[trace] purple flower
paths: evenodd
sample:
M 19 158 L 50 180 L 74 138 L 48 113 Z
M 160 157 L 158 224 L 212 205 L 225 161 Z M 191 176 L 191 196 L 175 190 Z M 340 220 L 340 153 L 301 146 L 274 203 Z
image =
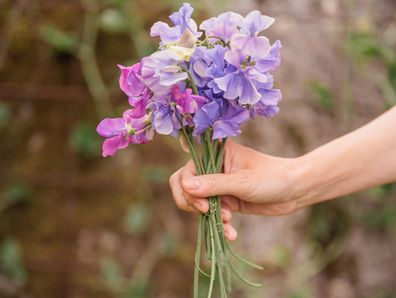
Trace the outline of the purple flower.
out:
M 212 48 L 198 47 L 194 53 L 191 57 L 190 62 L 190 72 L 192 73 L 197 86 L 201 87 L 207 87 L 212 88 L 215 93 L 219 93 L 222 92 L 213 81 L 214 78 L 222 77 L 224 75 L 227 63 L 224 59 L 224 55 L 227 49 L 219 45 L 216 45 Z
M 230 101 L 218 99 L 205 104 L 195 115 L 193 120 L 195 125 L 194 135 L 197 136 L 206 131 L 209 127 L 213 127 L 213 139 L 216 139 L 239 135 L 241 133 L 240 126 L 249 119 L 249 111 L 246 109 Z
M 205 97 L 193 94 L 191 89 L 190 88 L 186 88 L 185 92 L 181 92 L 180 88 L 177 84 L 172 88 L 171 97 L 171 102 L 174 102 L 178 111 L 181 115 L 191 114 L 195 114 L 202 106 L 203 104 L 207 102 L 207 100 Z
M 154 128 L 159 134 L 172 135 L 176 136 L 179 129 L 181 129 L 181 125 L 180 121 L 182 122 L 183 126 L 194 125 L 191 118 L 193 114 L 197 112 L 207 100 L 205 97 L 192 94 L 192 89 L 186 88 L 184 92 L 181 91 L 179 85 L 174 85 L 170 95 L 168 101 L 158 101 L 152 106 L 153 114 L 153 122 Z
M 279 65 L 280 65 L 281 59 L 280 51 L 282 47 L 282 43 L 278 40 L 274 42 L 274 43 L 271 47 L 269 54 L 264 58 L 263 59 L 259 59 L 255 61 L 257 66 L 256 67 L 259 71 L 263 73 L 268 72 L 274 72 Z
M 191 18 L 194 8 L 188 3 L 184 3 L 178 12 L 173 13 L 170 17 L 171 20 L 175 26 L 171 28 L 167 23 L 161 22 L 157 22 L 152 26 L 150 34 L 153 37 L 159 36 L 161 40 L 161 44 L 175 43 L 181 38 L 185 30 L 189 30 L 191 33 L 197 37 L 201 36 L 201 33 L 197 31 L 197 25 L 195 21 Z
M 260 100 L 261 96 L 257 89 L 257 84 L 269 82 L 269 74 L 259 72 L 255 67 L 256 64 L 240 52 L 235 52 L 229 51 L 225 54 L 225 58 L 231 66 L 229 66 L 227 75 L 214 79 L 214 81 L 219 89 L 225 92 L 224 97 L 231 100 L 237 100 L 241 104 L 255 104 Z
M 121 69 L 121 74 L 119 80 L 119 84 L 121 89 L 128 97 L 128 101 L 131 106 L 134 107 L 132 115 L 137 118 L 142 117 L 146 112 L 146 108 L 148 101 L 152 98 L 152 93 L 149 88 L 145 85 L 144 81 L 141 75 L 142 66 L 140 62 L 132 66 L 127 67 L 120 65 L 117 66 Z
M 97 127 L 98 134 L 105 138 L 102 148 L 103 157 L 110 156 L 114 156 L 116 152 L 120 149 L 126 148 L 130 144 L 139 144 L 146 143 L 153 138 L 153 131 L 151 127 L 149 115 L 145 115 L 139 118 L 135 118 L 133 115 L 133 109 L 125 111 L 122 118 L 107 118 L 101 121 Z
M 208 38 L 212 42 L 217 42 L 219 37 L 221 39 L 225 42 L 229 42 L 232 36 L 239 31 L 238 27 L 243 23 L 244 19 L 241 15 L 233 12 L 225 12 L 216 17 L 213 17 L 205 21 L 200 25 L 200 29 L 204 31 L 207 37 L 214 36 L 218 38 Z
M 268 54 L 270 50 L 270 43 L 267 37 L 259 36 L 260 32 L 270 27 L 274 23 L 274 18 L 262 15 L 259 11 L 256 10 L 251 12 L 245 17 L 244 21 L 240 24 L 241 30 L 240 32 L 232 35 L 230 42 L 230 46 L 233 51 L 240 51 L 242 54 L 256 58 L 265 58 Z
M 279 109 L 278 104 L 282 98 L 281 90 L 277 89 L 266 89 L 262 88 L 264 89 L 259 89 L 259 90 L 262 95 L 260 101 L 250 107 L 251 117 L 253 118 L 257 115 L 262 116 L 268 118 L 275 116 L 279 111 Z
M 182 70 L 181 66 L 186 64 L 177 53 L 171 50 L 167 49 L 168 50 L 158 51 L 148 57 L 142 58 L 142 77 L 147 85 L 154 94 L 155 97 L 167 96 L 170 93 L 172 86 L 187 79 L 188 77 L 187 73 Z

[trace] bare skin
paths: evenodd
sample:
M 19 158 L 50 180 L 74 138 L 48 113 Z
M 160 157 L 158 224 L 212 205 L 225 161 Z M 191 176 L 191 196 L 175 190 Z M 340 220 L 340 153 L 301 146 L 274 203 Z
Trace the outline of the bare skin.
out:
M 304 207 L 376 186 L 396 181 L 396 106 L 370 123 L 350 133 L 332 141 L 302 156 L 295 158 L 281 158 L 268 155 L 229 141 L 226 146 L 224 164 L 224 174 L 216 174 L 197 176 L 191 160 L 170 177 L 170 185 L 174 199 L 178 207 L 186 211 L 207 213 L 208 209 L 208 202 L 206 197 L 213 195 L 222 195 L 222 212 L 226 237 L 231 241 L 236 239 L 238 233 L 231 224 L 232 212 L 273 216 L 290 214 Z

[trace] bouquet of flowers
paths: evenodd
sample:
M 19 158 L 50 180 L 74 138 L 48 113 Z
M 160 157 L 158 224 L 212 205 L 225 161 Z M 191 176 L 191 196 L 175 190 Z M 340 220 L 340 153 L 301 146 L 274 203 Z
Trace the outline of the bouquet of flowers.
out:
M 240 126 L 248 120 L 257 116 L 272 117 L 279 112 L 278 104 L 281 99 L 281 91 L 273 88 L 273 75 L 280 62 L 281 41 L 276 41 L 271 45 L 268 38 L 259 34 L 274 23 L 274 18 L 263 15 L 258 11 L 252 11 L 245 17 L 233 12 L 227 12 L 203 21 L 199 27 L 191 17 L 193 9 L 190 4 L 184 3 L 180 10 L 170 16 L 173 26 L 163 22 L 156 22 L 151 29 L 151 36 L 160 38 L 159 50 L 132 66 L 119 66 L 121 73 L 119 81 L 120 87 L 127 96 L 131 108 L 125 111 L 121 118 L 108 118 L 101 121 L 97 128 L 97 132 L 106 139 L 103 144 L 103 157 L 112 156 L 120 149 L 126 148 L 130 144 L 143 144 L 153 139 L 155 133 L 182 137 L 187 144 L 198 175 L 222 172 L 224 147 L 228 137 L 236 136 L 241 133 Z M 214 281 L 218 280 L 221 297 L 227 297 L 231 290 L 231 272 L 252 286 L 258 286 L 242 277 L 231 261 L 231 257 L 256 268 L 262 268 L 243 259 L 232 251 L 224 237 L 223 224 L 221 216 L 221 199 L 217 196 L 208 198 L 210 207 L 208 213 L 200 216 L 195 262 L 194 297 L 198 297 L 199 280 L 200 274 L 207 276 L 210 280 L 207 298 L 213 295 Z M 211 264 L 209 273 L 205 273 L 200 267 L 203 242 L 205 242 L 206 254 Z

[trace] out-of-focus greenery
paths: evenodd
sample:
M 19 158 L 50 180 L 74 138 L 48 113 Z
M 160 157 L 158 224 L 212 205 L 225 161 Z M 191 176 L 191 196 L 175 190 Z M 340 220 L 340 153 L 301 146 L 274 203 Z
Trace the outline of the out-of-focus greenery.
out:
M 388 44 L 386 40 L 382 40 L 373 31 L 367 30 L 369 31 L 355 31 L 351 33 L 349 38 L 348 47 L 351 57 L 357 61 L 362 66 L 373 61 L 377 61 L 383 65 L 385 69 L 385 76 L 377 82 L 381 89 L 386 101 L 385 106 L 388 108 L 396 104 L 396 53 L 395 48 Z
M 318 81 L 312 81 L 310 84 L 315 99 L 322 108 L 328 111 L 329 111 L 333 110 L 334 106 L 334 102 L 332 93 L 329 87 L 322 83 Z
M 22 262 L 22 250 L 20 246 L 18 241 L 12 238 L 5 238 L 0 245 L 0 266 L 1 270 L 7 274 L 11 278 L 13 282 L 15 282 L 20 286 L 25 285 L 27 278 L 27 273 L 25 268 Z

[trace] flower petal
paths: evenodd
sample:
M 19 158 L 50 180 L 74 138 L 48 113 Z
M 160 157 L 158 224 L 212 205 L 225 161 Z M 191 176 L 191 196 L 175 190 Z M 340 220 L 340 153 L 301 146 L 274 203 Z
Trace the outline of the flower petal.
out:
M 119 135 L 126 131 L 125 124 L 125 120 L 122 118 L 106 118 L 100 122 L 96 129 L 98 134 L 103 137 L 108 138 Z

